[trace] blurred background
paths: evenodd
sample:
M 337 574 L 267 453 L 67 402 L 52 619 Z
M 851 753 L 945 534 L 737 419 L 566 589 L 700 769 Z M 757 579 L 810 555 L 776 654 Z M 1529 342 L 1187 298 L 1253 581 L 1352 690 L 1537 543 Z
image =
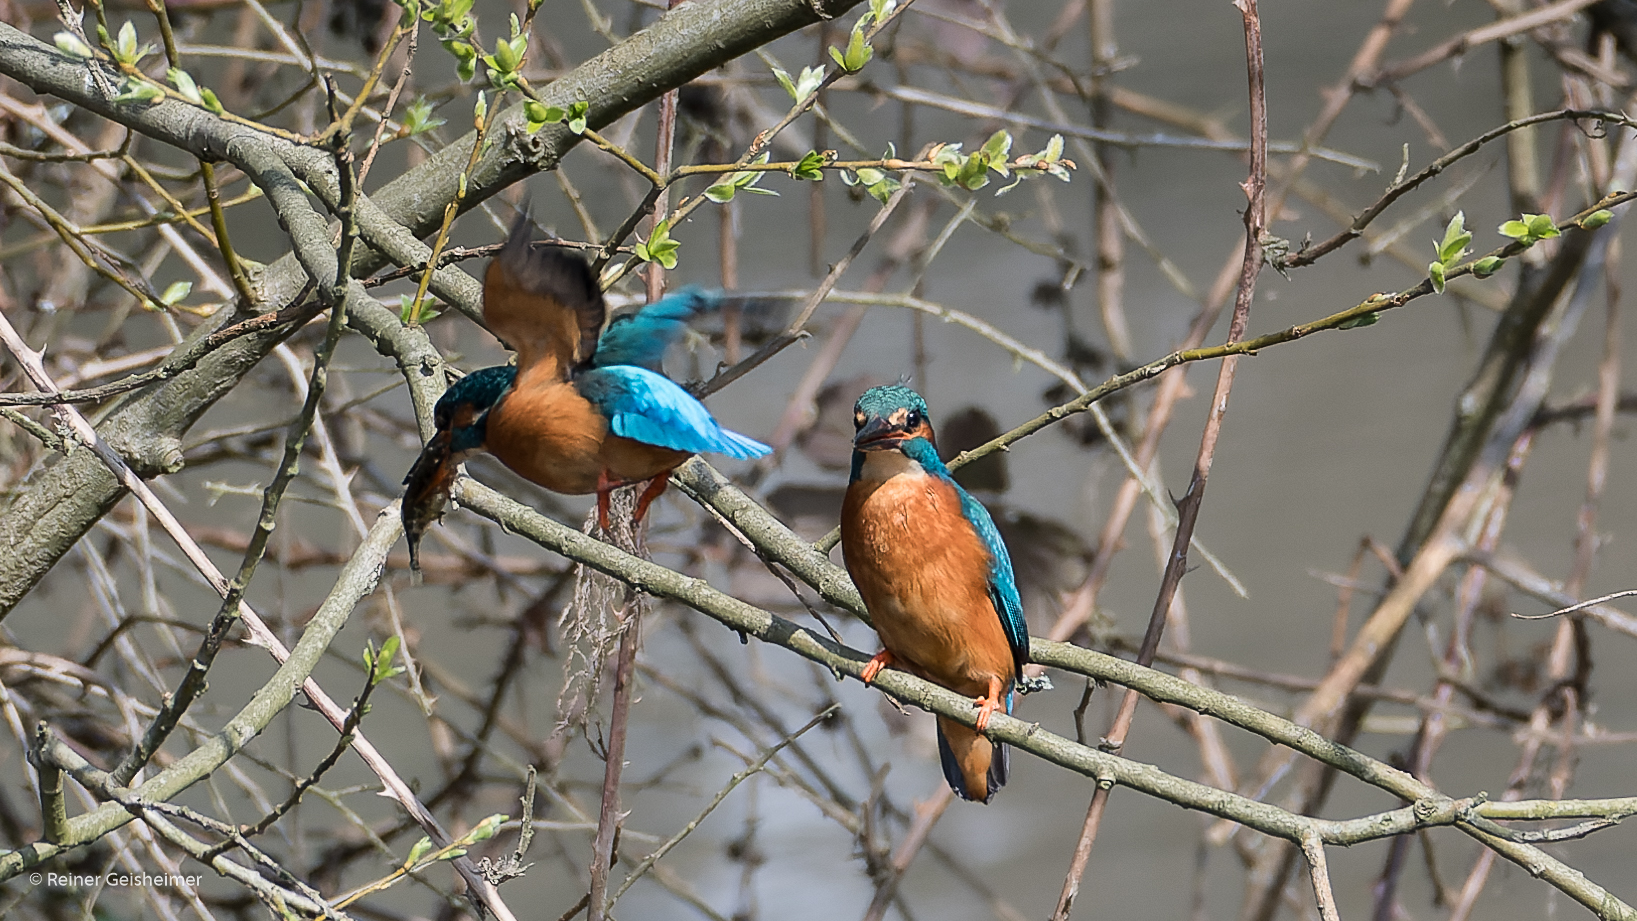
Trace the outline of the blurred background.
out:
M 874 39 L 875 57 L 773 141 L 776 162 L 830 149 L 857 160 L 1011 133 L 1015 156 L 1065 136 L 1074 176 L 966 191 L 921 174 L 806 326 L 810 334 L 707 401 L 724 425 L 775 445 L 775 462 L 717 466 L 809 540 L 835 527 L 850 458 L 851 403 L 868 386 L 907 378 L 928 400 L 946 457 L 985 442 L 1102 381 L 1188 344 L 1223 340 L 1242 243 L 1249 122 L 1243 20 L 1229 2 L 919 0 Z M 1517 457 L 1510 479 L 1478 479 L 1491 498 L 1452 528 L 1499 562 L 1451 565 L 1420 601 L 1346 734 L 1368 755 L 1413 768 L 1450 796 L 1607 797 L 1633 794 L 1632 630 L 1616 611 L 1579 622 L 1512 619 L 1556 608 L 1519 581 L 1584 599 L 1633 587 L 1637 465 L 1624 416 L 1595 416 L 1598 397 L 1622 410 L 1622 290 L 1631 287 L 1618 209 L 1519 364 L 1544 375 L 1530 423 L 1497 446 Z M 1559 239 L 1483 280 L 1464 277 L 1361 328 L 1321 332 L 1241 360 L 1196 533 L 1197 546 L 1158 664 L 1286 716 L 1324 676 L 1418 545 L 1412 521 L 1500 316 L 1567 248 Z M 942 798 L 931 717 L 674 604 L 656 604 L 644 620 L 624 779 L 617 879 L 694 818 L 735 772 L 835 701 L 842 707 L 743 783 L 614 905 L 616 918 L 863 918 L 920 805 Z M 531 871 L 500 890 L 519 917 L 558 918 L 581 898 L 602 784 L 609 686 L 582 680 L 613 648 L 607 621 L 571 563 L 458 508 L 425 541 L 426 584 L 411 586 L 402 546 L 313 675 L 340 701 L 357 693 L 365 641 L 401 636 L 408 672 L 377 689 L 363 729 L 447 825 L 461 831 L 496 811 L 516 816 L 527 765 L 539 770 Z M 1294 253 L 1339 231 L 1403 175 L 1524 113 L 1625 107 L 1635 69 L 1619 45 L 1628 3 L 1262 2 L 1271 160 L 1269 229 Z M 113 509 L 0 624 L 9 732 L 0 736 L 0 834 L 13 849 L 40 836 L 23 730 L 45 717 L 95 763 L 117 760 L 180 675 L 218 601 L 129 498 Z M 1132 657 L 1153 607 L 1172 533 L 1164 494 L 1117 517 L 1128 468 L 1088 414 L 1075 415 L 959 472 L 1007 537 L 1033 631 Z M 1630 128 L 1555 120 L 1486 144 L 1388 208 L 1361 237 L 1309 266 L 1260 274 L 1249 334 L 1304 324 L 1420 282 L 1457 210 L 1481 255 L 1508 242 L 1496 228 L 1525 212 L 1572 216 L 1613 186 Z M 335 354 L 320 419 L 248 600 L 292 644 L 421 447 L 399 368 L 351 334 Z M 665 284 L 732 288 L 737 296 L 666 362 L 675 379 L 701 381 L 784 329 L 821 276 L 859 240 L 882 203 L 833 173 L 811 184 L 775 172 L 725 206 L 707 205 L 670 231 L 682 248 Z M 170 310 L 148 310 L 73 259 L 30 203 L 9 191 L 0 241 L 0 305 L 64 387 L 105 382 L 152 365 L 221 301 L 151 229 L 115 227 L 96 238 L 128 257 L 155 289 L 196 281 Z M 883 909 L 903 919 L 1042 918 L 1055 910 L 1094 783 L 1020 754 L 992 805 L 948 804 Z M 1251 873 L 1268 842 L 1117 787 L 1074 907 L 1079 918 L 1318 917 L 1301 870 L 1270 892 Z M 249 1 L 169 5 L 191 71 L 228 108 L 301 133 L 324 127 L 324 109 L 288 39 L 355 91 L 401 10 L 362 0 L 263 5 Z M 324 326 L 321 319 L 256 368 L 182 436 L 186 466 L 154 487 L 226 572 L 235 571 Z M 1333 852 L 1329 867 L 1346 916 L 1536 918 L 1583 909 L 1504 860 L 1480 876 L 1476 843 L 1443 829 Z M 356 757 L 345 756 L 259 844 L 295 875 L 331 897 L 390 873 L 419 836 Z M 791 104 L 772 72 L 826 63 L 865 6 L 715 69 L 681 90 L 675 162 L 730 162 Z M 493 244 L 526 200 L 542 232 L 599 244 L 639 206 L 648 184 L 605 152 L 581 143 L 554 172 L 530 177 L 456 222 L 451 247 Z M 49 124 L 97 149 L 119 147 L 123 129 L 5 81 L 4 164 L 81 226 L 132 220 L 135 178 L 99 181 L 83 163 L 30 160 L 7 151 L 63 149 Z M 653 558 L 813 629 L 815 607 L 854 649 L 879 648 L 869 628 L 783 580 L 674 488 L 651 516 Z M 335 731 L 311 710 L 290 707 L 233 763 L 178 799 L 229 822 L 254 823 L 335 745 Z M 1188 488 L 1217 366 L 1215 361 L 1119 392 L 1099 404 L 1126 445 L 1153 444 L 1151 476 L 1174 496 Z M 1124 754 L 1177 775 L 1281 802 L 1300 777 L 1260 786 L 1261 739 L 1144 703 Z M 247 891 L 206 872 L 198 900 L 169 891 L 51 889 L 4 881 L 6 903 L 37 917 L 260 916 Z M 478 83 L 458 81 L 452 56 L 423 28 L 393 126 L 412 100 L 448 123 L 382 145 L 366 194 L 466 132 Z M 534 21 L 526 71 L 541 86 L 659 17 L 652 3 L 544 4 Z M 234 635 L 161 766 L 238 710 L 274 670 L 269 658 Z M 1091 745 L 1107 730 L 1121 692 L 1058 675 L 1054 691 L 1020 700 L 1017 715 L 1073 738 L 1078 707 Z M 444 866 L 352 906 L 358 918 L 452 917 L 471 910 Z M 227 225 L 242 256 L 269 263 L 290 248 L 270 209 L 229 169 Z M 1547 849 L 1625 899 L 1637 836 L 1621 827 Z M 508 360 L 495 338 L 452 309 L 423 324 L 449 365 L 467 372 Z M 547 494 L 485 455 L 467 473 L 558 520 L 578 525 L 590 500 Z M 15 496 L 58 457 L 12 423 L 0 424 L 0 485 Z M 145 140 L 132 151 L 187 205 L 202 203 L 195 160 Z M 130 829 L 64 858 L 78 873 L 156 861 Z M 1317 812 L 1342 819 L 1399 807 L 1397 799 L 1343 778 Z M 602 129 L 613 143 L 652 163 L 653 106 Z M 50 5 L 7 2 L 5 19 L 44 41 L 62 28 Z M 505 34 L 506 4 L 474 7 L 486 43 Z M 151 15 L 111 4 L 107 17 L 157 41 Z M 371 288 L 395 314 L 414 277 Z M 640 304 L 642 286 L 628 277 L 609 292 L 616 304 Z M 517 840 L 512 826 L 473 855 L 505 855 Z M 7 391 L 28 389 L 10 362 L 0 364 Z M 1529 13 L 1533 28 L 1490 28 Z M 1156 401 L 1175 410 L 1154 430 Z

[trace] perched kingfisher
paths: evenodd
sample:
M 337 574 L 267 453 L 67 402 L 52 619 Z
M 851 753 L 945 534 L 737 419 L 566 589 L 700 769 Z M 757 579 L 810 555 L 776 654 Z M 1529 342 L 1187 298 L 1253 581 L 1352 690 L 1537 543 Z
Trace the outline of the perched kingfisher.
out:
M 1027 661 L 1029 638 L 1009 554 L 987 510 L 956 483 L 938 455 L 925 400 L 908 386 L 892 385 L 868 389 L 855 403 L 852 467 L 841 518 L 841 541 L 845 564 L 864 601 L 885 649 L 872 658 L 861 676 L 868 685 L 886 665 L 894 665 L 975 699 L 977 731 L 944 716 L 937 719 L 940 758 L 945 776 L 956 795 L 987 804 L 1008 778 L 1007 749 L 981 735 L 996 710 L 1011 712 L 1013 690 Z
M 619 487 L 652 480 L 635 507 L 636 522 L 666 487 L 670 471 L 696 452 L 713 452 L 740 459 L 766 455 L 770 447 L 721 427 L 698 400 L 660 373 L 660 360 L 694 315 L 715 305 L 716 298 L 697 288 L 685 289 L 605 326 L 608 308 L 591 268 L 582 257 L 560 247 L 533 247 L 527 213 L 514 223 L 507 242 L 487 268 L 484 283 L 484 318 L 490 329 L 517 352 L 516 365 L 485 368 L 466 375 L 450 387 L 434 407 L 435 432 L 407 476 L 403 518 L 410 545 L 412 569 L 418 571 L 418 543 L 426 528 L 440 516 L 458 463 L 479 450 L 486 450 L 524 478 L 561 494 L 597 494 L 599 525 L 607 531 L 609 494 Z

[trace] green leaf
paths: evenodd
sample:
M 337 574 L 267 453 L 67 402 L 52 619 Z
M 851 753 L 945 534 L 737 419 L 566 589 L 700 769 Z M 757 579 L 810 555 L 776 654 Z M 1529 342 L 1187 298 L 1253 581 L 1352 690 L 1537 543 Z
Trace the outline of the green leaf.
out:
M 1584 229 L 1589 230 L 1594 230 L 1606 225 L 1612 220 L 1613 214 L 1609 209 L 1601 209 L 1589 215 L 1580 222 L 1580 226 Z
M 789 73 L 775 66 L 772 70 L 776 80 L 795 101 L 801 98 Z
M 1337 329 L 1343 330 L 1359 328 L 1370 326 L 1375 324 L 1380 320 L 1380 313 L 1368 313 L 1350 319 L 1338 324 Z
M 1526 215 L 1526 221 L 1530 234 L 1537 239 L 1548 239 L 1561 235 L 1550 215 L 1544 214 Z
M 970 156 L 961 164 L 956 177 L 956 182 L 966 189 L 975 191 L 988 184 L 988 160 L 981 152 Z
M 95 55 L 92 49 L 81 39 L 72 33 L 64 31 L 55 34 L 53 40 L 56 47 L 64 53 L 77 59 L 86 60 L 92 59 Z
M 499 72 L 500 83 L 505 84 L 516 83 L 515 75 L 522 63 L 527 46 L 527 36 L 516 33 L 515 13 L 513 38 L 505 40 L 497 40 L 491 68 Z
M 773 73 L 776 79 L 794 101 L 802 101 L 822 84 L 824 76 L 824 68 L 816 66 L 809 66 L 802 69 L 799 77 L 793 79 L 789 73 L 779 68 L 773 68 Z M 841 59 L 837 57 L 837 64 L 841 63 Z
M 403 136 L 414 136 L 431 130 L 446 123 L 447 120 L 433 116 L 433 105 L 422 96 L 406 107 L 403 123 Z
M 1005 186 L 996 190 L 995 196 L 999 197 L 1008 193 L 1022 182 L 1025 177 L 1022 171 L 1014 174 L 1013 181 Z
M 638 258 L 650 262 L 657 262 L 666 269 L 674 269 L 677 263 L 676 253 L 680 246 L 679 242 L 669 238 L 669 220 L 662 220 L 656 224 L 647 240 L 639 242 L 635 249 Z
M 792 170 L 792 174 L 796 179 L 811 181 L 823 181 L 823 166 L 829 161 L 829 157 L 817 151 L 809 151 Z
M 167 78 L 176 88 L 180 95 L 194 104 L 202 105 L 203 101 L 194 79 L 185 71 L 175 68 L 169 68 L 167 72 Z
M 408 870 L 416 866 L 432 849 L 432 843 L 429 837 L 422 836 L 411 849 L 408 855 L 401 865 L 402 869 Z
M 115 59 L 122 63 L 134 66 L 138 64 L 142 58 L 152 52 L 153 48 L 151 44 L 138 44 L 136 28 L 132 22 L 126 21 L 120 28 L 117 40 L 113 46 Z
M 567 125 L 570 131 L 577 135 L 583 134 L 587 126 L 587 115 L 589 108 L 589 102 L 581 100 L 571 104 L 567 114 Z
M 897 180 L 889 177 L 878 183 L 869 186 L 867 191 L 882 204 L 886 203 L 891 196 L 901 187 L 901 183 Z
M 1523 241 L 1530 237 L 1528 225 L 1522 221 L 1516 220 L 1510 220 L 1499 226 L 1499 232 L 1503 235 L 1516 240 Z
M 877 23 L 884 21 L 893 11 L 897 5 L 897 0 L 870 0 L 870 16 Z
M 749 170 L 735 173 L 705 191 L 705 195 L 711 200 L 721 204 L 731 200 L 735 192 L 742 189 L 753 193 L 777 195 L 777 192 L 753 187 L 765 176 L 765 171 Z M 770 158 L 770 153 L 764 153 L 751 162 L 756 165 L 765 165 Z
M 191 293 L 192 283 L 187 281 L 177 281 L 168 286 L 160 296 L 159 301 L 166 306 L 172 306 L 184 299 Z
M 999 160 L 1004 161 L 1009 154 L 1012 144 L 1012 138 L 1006 130 L 1000 128 L 982 146 L 981 151 L 992 160 Z
M 533 100 L 529 100 L 525 103 L 526 129 L 531 134 L 535 133 L 548 124 L 558 124 L 563 122 L 566 117 L 565 109 L 558 106 L 548 106 Z
M 400 294 L 400 320 L 406 325 L 415 325 L 425 322 L 435 315 L 423 307 L 429 299 L 423 299 L 419 304 L 424 305 L 418 308 L 414 294 Z
M 864 24 L 862 19 L 851 32 L 846 50 L 842 52 L 832 46 L 829 50 L 831 56 L 842 69 L 849 73 L 855 73 L 862 69 L 873 56 L 873 49 L 865 39 L 863 28 Z
M 225 110 L 215 93 L 207 87 L 200 87 L 199 92 L 201 97 L 202 105 L 208 110 L 215 114 L 220 115 L 225 114 Z
M 505 814 L 494 814 L 487 817 L 477 824 L 462 840 L 475 842 L 488 839 L 494 836 L 500 828 L 510 817 Z
M 1445 266 L 1440 262 L 1435 261 L 1429 264 L 1428 269 L 1429 275 L 1434 291 L 1439 294 L 1443 293 L 1445 289 Z
M 441 40 L 442 46 L 455 57 L 457 62 L 457 76 L 463 83 L 472 80 L 475 75 L 476 63 L 479 57 L 478 52 L 469 42 L 463 39 L 454 38 Z
M 1497 256 L 1487 256 L 1474 263 L 1472 270 L 1475 277 L 1486 278 L 1498 271 L 1505 264 L 1505 259 Z
M 384 669 L 390 666 L 400 647 L 401 642 L 399 636 L 395 635 L 390 637 L 384 642 L 376 661 L 378 668 Z
M 1461 258 L 1466 252 L 1473 235 L 1464 228 L 1464 212 L 1458 212 L 1448 224 L 1442 241 L 1435 244 L 1439 260 L 1446 266 L 1452 264 Z
M 120 28 L 115 46 L 116 54 L 121 61 L 127 61 L 137 48 L 137 35 L 134 24 L 127 19 Z
M 132 103 L 157 101 L 164 98 L 164 93 L 161 88 L 144 80 L 139 80 L 131 77 L 127 77 L 120 83 L 121 93 L 112 100 L 117 103 Z
M 824 68 L 817 66 L 804 67 L 795 84 L 793 95 L 798 101 L 810 95 L 822 85 L 825 75 Z

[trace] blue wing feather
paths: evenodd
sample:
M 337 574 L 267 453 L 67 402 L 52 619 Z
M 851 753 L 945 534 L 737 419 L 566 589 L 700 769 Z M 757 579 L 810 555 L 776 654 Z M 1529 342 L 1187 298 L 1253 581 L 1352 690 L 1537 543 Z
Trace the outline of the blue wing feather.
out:
M 641 367 L 620 365 L 595 368 L 579 375 L 575 380 L 577 390 L 609 419 L 614 434 L 648 444 L 689 452 L 713 452 L 740 459 L 758 457 L 771 452 L 769 447 L 745 436 L 722 428 L 703 405 L 679 386 L 662 375 Z
M 935 475 L 950 485 L 959 497 L 963 514 L 990 554 L 990 569 L 987 589 L 1013 653 L 1017 676 L 1021 678 L 1022 666 L 1028 662 L 1029 632 L 1008 551 L 987 509 L 956 482 L 930 442 L 918 437 L 904 443 L 901 450 L 930 474 Z
M 720 292 L 708 292 L 698 287 L 690 286 L 644 307 L 640 311 L 615 318 L 601 335 L 592 362 L 595 367 L 603 368 L 621 365 L 635 366 L 658 372 L 665 352 L 680 338 L 693 317 L 717 308 L 721 300 Z
M 991 562 L 988 589 L 1012 650 L 1019 677 L 1023 666 L 1028 660 L 1029 633 L 1007 548 L 986 508 L 951 479 L 961 499 L 963 513 L 990 552 Z

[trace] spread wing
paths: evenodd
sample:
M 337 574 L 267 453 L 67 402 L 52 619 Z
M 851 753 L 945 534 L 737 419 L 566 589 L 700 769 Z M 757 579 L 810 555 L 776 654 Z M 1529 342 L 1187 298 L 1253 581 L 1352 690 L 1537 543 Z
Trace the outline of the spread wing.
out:
M 620 316 L 613 319 L 598 341 L 593 363 L 596 367 L 631 365 L 662 373 L 661 361 L 668 348 L 681 338 L 688 324 L 695 316 L 716 309 L 721 303 L 721 294 L 690 286 L 642 308 L 637 312 Z
M 745 436 L 722 428 L 701 403 L 668 378 L 641 367 L 620 365 L 590 369 L 575 377 L 576 389 L 610 420 L 610 429 L 614 434 L 648 444 L 689 452 L 711 452 L 742 459 L 762 456 L 772 451 L 769 447 Z
M 554 362 L 564 380 L 576 369 L 590 365 L 606 316 L 606 303 L 590 267 L 581 256 L 557 246 L 535 248 L 532 244 L 532 224 L 525 212 L 514 224 L 505 247 L 490 263 L 484 279 L 484 318 L 489 327 L 519 354 L 519 367 L 530 368 L 541 362 Z

